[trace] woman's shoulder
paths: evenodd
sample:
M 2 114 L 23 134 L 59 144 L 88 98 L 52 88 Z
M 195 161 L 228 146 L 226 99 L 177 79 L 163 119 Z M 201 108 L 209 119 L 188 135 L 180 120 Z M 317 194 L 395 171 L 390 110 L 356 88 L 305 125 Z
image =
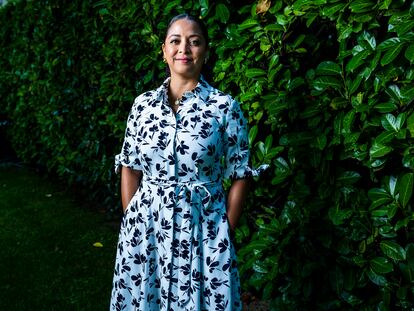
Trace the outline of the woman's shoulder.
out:
M 141 113 L 145 110 L 154 108 L 161 99 L 162 92 L 161 88 L 157 88 L 149 91 L 144 92 L 140 94 L 135 98 L 132 106 L 132 110 Z
M 223 109 L 227 110 L 228 109 L 236 102 L 234 98 L 228 93 L 222 91 L 212 86 L 206 82 L 204 81 L 202 85 L 203 87 L 201 92 L 201 96 L 204 100 L 209 102 L 212 103 L 216 103 L 218 107 L 222 110 Z

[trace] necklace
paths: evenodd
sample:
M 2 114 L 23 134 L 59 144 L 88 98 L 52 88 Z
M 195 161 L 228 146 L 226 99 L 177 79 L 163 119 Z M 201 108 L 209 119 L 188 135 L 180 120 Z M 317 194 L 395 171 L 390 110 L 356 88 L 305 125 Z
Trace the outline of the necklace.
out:
M 181 103 L 182 99 L 182 97 L 179 98 L 178 98 L 174 101 L 174 105 L 177 106 Z
M 173 111 L 175 112 L 177 111 L 180 104 L 182 100 L 182 97 L 178 98 L 174 100 L 176 101 L 170 102 L 170 105 Z

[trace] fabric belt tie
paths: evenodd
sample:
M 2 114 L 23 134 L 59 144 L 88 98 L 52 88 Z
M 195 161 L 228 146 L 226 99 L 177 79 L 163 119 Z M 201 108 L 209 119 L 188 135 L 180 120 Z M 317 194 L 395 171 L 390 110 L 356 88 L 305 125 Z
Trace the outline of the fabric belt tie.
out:
M 184 182 L 164 179 L 145 175 L 143 177 L 143 181 L 158 186 L 172 187 L 176 188 L 178 196 L 177 200 L 183 194 L 187 199 L 191 199 L 190 203 L 196 203 L 201 202 L 205 210 L 211 208 L 211 194 L 207 187 L 214 187 L 221 183 L 218 181 L 208 181 L 204 182 L 196 181 L 188 181 Z M 192 196 L 189 198 L 188 196 Z

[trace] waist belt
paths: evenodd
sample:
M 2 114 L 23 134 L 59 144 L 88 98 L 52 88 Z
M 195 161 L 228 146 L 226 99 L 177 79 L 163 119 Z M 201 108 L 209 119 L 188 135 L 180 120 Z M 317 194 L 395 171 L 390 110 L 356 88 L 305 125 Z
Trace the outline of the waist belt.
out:
M 178 196 L 177 199 L 178 200 L 185 198 L 187 202 L 192 205 L 197 203 L 201 203 L 204 209 L 209 209 L 211 205 L 211 194 L 209 189 L 216 187 L 221 186 L 221 182 L 219 180 L 213 181 L 183 181 L 171 180 L 155 177 L 144 175 L 142 181 L 156 186 L 171 187 L 175 187 L 175 194 Z

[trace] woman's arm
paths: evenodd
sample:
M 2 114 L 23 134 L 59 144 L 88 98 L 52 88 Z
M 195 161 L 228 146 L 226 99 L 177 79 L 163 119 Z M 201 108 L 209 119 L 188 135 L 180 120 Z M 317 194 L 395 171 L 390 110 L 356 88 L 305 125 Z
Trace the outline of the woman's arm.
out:
M 122 166 L 121 173 L 121 198 L 123 210 L 125 213 L 126 208 L 137 190 L 140 184 L 142 176 L 142 171 L 140 171 L 134 170 L 130 168 Z
M 239 179 L 233 181 L 228 195 L 227 212 L 230 228 L 233 232 L 236 227 L 242 211 L 247 194 L 249 186 L 249 179 Z

